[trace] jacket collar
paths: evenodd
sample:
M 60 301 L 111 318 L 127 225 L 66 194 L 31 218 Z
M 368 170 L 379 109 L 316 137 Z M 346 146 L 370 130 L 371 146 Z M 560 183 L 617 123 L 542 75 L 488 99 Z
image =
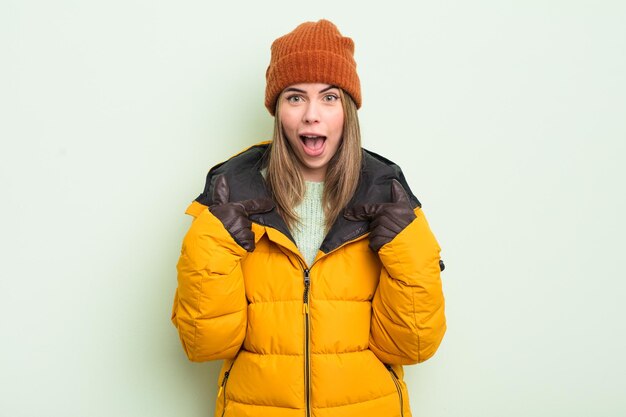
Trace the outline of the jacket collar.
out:
M 261 173 L 270 143 L 266 142 L 251 147 L 228 160 L 213 167 L 208 173 L 204 191 L 195 200 L 206 206 L 211 206 L 213 185 L 217 175 L 224 174 L 229 185 L 231 201 L 238 201 L 261 198 L 271 198 Z M 412 193 L 399 167 L 392 162 L 372 152 L 363 149 L 363 160 L 360 179 L 355 193 L 347 207 L 366 203 L 371 204 L 390 202 L 391 193 L 391 180 L 396 179 L 401 183 L 408 195 L 414 208 L 422 205 Z M 367 233 L 369 229 L 368 223 L 364 221 L 360 222 L 348 221 L 343 216 L 339 216 L 327 234 L 320 248 L 322 252 L 327 253 L 354 239 Z M 252 215 L 250 220 L 278 231 L 287 237 L 295 245 L 295 241 L 284 220 L 276 209 L 267 213 Z

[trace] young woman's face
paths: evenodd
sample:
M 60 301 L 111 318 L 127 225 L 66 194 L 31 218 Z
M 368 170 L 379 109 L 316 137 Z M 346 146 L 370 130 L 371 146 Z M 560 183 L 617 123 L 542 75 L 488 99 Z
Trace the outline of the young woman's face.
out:
M 283 90 L 279 99 L 280 103 L 278 111 L 284 133 L 299 162 L 304 179 L 310 181 L 324 181 L 328 164 L 336 152 L 342 140 L 344 113 L 338 88 L 327 84 L 313 83 L 302 83 L 293 85 Z

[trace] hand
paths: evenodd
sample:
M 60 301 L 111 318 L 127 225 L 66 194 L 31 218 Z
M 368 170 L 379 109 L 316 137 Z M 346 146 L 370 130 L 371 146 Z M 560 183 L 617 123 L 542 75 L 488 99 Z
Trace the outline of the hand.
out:
M 411 206 L 409 198 L 402 186 L 398 181 L 394 179 L 391 184 L 391 203 L 371 204 L 365 204 L 347 209 L 344 213 L 344 217 L 348 220 L 353 221 L 366 221 L 370 222 L 370 248 L 376 252 L 378 252 L 382 246 L 389 242 L 409 224 L 415 219 L 415 215 Z
M 248 252 L 252 252 L 255 248 L 254 235 L 251 229 L 251 222 L 248 215 L 263 213 L 271 211 L 274 207 L 274 203 L 269 199 L 257 199 L 234 202 L 229 202 L 230 191 L 224 174 L 217 176 L 214 184 L 213 195 L 213 204 L 209 207 L 209 211 L 220 220 L 237 244 L 238 244 Z

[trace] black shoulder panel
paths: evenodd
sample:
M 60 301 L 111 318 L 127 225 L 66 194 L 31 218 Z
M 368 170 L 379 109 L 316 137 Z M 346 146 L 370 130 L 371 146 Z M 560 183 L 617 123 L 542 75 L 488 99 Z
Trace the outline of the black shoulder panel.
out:
M 399 166 L 393 162 L 373 152 L 363 149 L 363 166 L 361 174 L 360 183 L 352 203 L 370 203 L 387 202 L 391 201 L 391 180 L 395 179 L 400 182 L 413 204 L 413 208 L 422 206 L 417 198 L 412 192 Z
M 204 191 L 195 200 L 204 205 L 208 206 L 212 204 L 212 192 L 215 179 L 217 175 L 225 174 L 230 190 L 230 201 L 237 201 L 268 196 L 264 181 L 260 172 L 268 145 L 264 144 L 253 146 L 225 161 L 212 167 L 207 175 Z

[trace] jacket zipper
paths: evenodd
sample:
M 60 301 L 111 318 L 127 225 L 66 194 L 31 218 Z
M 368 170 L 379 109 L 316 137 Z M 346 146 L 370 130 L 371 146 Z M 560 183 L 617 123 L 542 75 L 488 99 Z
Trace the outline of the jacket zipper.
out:
M 226 384 L 227 383 L 230 373 L 230 372 L 234 364 L 234 360 L 233 362 L 229 368 L 224 374 L 221 385 L 219 389 L 218 396 L 223 393 L 223 410 L 221 416 L 224 417 L 225 413 L 226 405 L 226 390 L 225 392 Z
M 319 259 L 313 262 L 313 263 L 309 268 L 299 256 L 298 259 L 303 269 L 304 286 L 303 299 L 304 331 L 305 331 L 304 351 L 305 359 L 304 368 L 305 374 L 305 417 L 311 417 L 312 412 L 311 409 L 311 380 L 310 357 L 310 321 L 309 298 L 310 287 L 311 283 L 310 278 L 310 270 Z M 345 243 L 325 255 L 327 255 L 349 243 L 353 242 L 361 238 L 365 234 L 362 234 Z
M 403 399 L 402 392 L 398 376 L 397 375 L 393 369 L 390 364 L 385 364 L 385 366 L 390 373 L 393 381 L 396 387 L 397 392 L 399 397 L 400 405 L 400 413 L 401 417 L 404 417 L 403 408 Z
M 304 268 L 304 284 L 303 305 L 305 340 L 304 348 L 305 352 L 305 390 L 306 412 L 306 417 L 310 417 L 311 415 L 310 393 L 311 387 L 310 380 L 311 376 L 310 365 L 310 334 L 309 311 L 309 301 L 310 279 L 310 272 L 308 268 Z

